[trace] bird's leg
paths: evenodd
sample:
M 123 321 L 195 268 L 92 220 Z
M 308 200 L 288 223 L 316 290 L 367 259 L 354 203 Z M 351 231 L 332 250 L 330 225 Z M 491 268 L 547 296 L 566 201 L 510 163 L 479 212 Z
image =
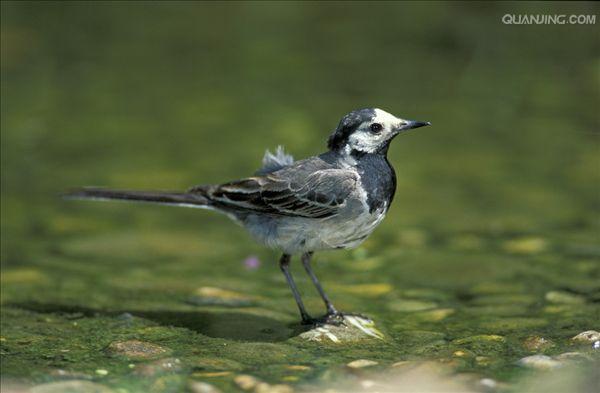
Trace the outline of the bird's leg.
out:
M 289 266 L 291 258 L 290 254 L 283 254 L 279 260 L 279 264 L 280 268 L 285 276 L 288 284 L 292 292 L 300 312 L 303 324 L 309 324 L 313 323 L 313 320 L 307 312 L 305 308 L 297 288 L 289 270 Z
M 330 317 L 339 315 L 339 313 L 333 305 L 322 287 L 316 276 L 312 270 L 310 263 L 313 253 L 311 252 L 307 252 L 301 255 L 301 260 L 303 265 L 305 269 L 319 293 L 326 306 L 327 310 L 327 316 Z

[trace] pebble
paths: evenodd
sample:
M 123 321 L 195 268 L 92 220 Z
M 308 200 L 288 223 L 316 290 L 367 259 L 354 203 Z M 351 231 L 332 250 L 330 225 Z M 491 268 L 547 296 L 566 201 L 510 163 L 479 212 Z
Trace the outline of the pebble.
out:
M 585 299 L 583 296 L 562 291 L 550 291 L 545 294 L 545 299 L 551 303 L 562 304 L 566 304 L 579 305 L 585 303 Z
M 114 393 L 114 391 L 106 386 L 85 380 L 69 380 L 71 381 L 52 382 L 39 385 L 32 387 L 29 391 L 29 393 Z
M 359 360 L 355 360 L 348 363 L 347 366 L 354 369 L 368 367 L 373 366 L 378 364 L 378 362 L 366 359 L 357 359 Z
M 292 371 L 306 371 L 311 370 L 311 367 L 303 365 L 286 365 L 285 368 Z
M 524 340 L 522 344 L 525 349 L 532 352 L 541 351 L 545 350 L 554 346 L 555 344 L 551 341 L 542 337 L 538 336 L 530 336 Z
M 267 383 L 263 382 L 260 382 L 255 388 L 254 392 L 257 393 L 293 393 L 293 389 L 288 385 L 280 384 L 271 385 Z
M 181 371 L 182 368 L 180 359 L 174 358 L 166 358 L 164 359 L 160 359 L 149 363 L 137 365 L 134 372 L 137 376 L 138 375 L 146 377 L 150 377 L 167 372 L 176 372 Z
M 591 343 L 595 343 L 599 341 L 600 341 L 600 332 L 593 330 L 589 330 L 580 333 L 573 337 L 572 338 L 571 340 L 578 342 Z
M 579 352 L 568 352 L 557 355 L 553 358 L 559 361 L 571 361 L 575 362 L 586 361 L 592 360 L 592 357 L 586 354 Z
M 548 247 L 547 241 L 542 238 L 536 237 L 525 237 L 523 238 L 511 240 L 504 242 L 503 247 L 507 252 L 518 254 L 533 254 L 545 251 Z
M 437 303 L 431 301 L 427 301 L 404 299 L 398 299 L 389 303 L 388 306 L 391 310 L 398 312 L 411 312 L 428 310 L 433 309 L 438 307 Z
M 216 305 L 232 307 L 243 307 L 250 306 L 255 304 L 255 299 L 247 295 L 232 291 L 214 287 L 200 287 L 195 291 L 194 295 L 188 299 L 188 303 L 201 306 L 208 305 Z
M 107 351 L 114 355 L 123 356 L 132 359 L 139 360 L 150 359 L 170 352 L 170 350 L 153 343 L 136 340 L 129 340 L 127 341 L 113 342 L 108 346 Z
M 437 322 L 442 320 L 455 313 L 455 310 L 451 308 L 439 308 L 441 309 L 436 309 L 428 311 L 424 311 L 413 314 L 414 317 L 422 321 L 433 322 Z
M 221 390 L 210 384 L 204 382 L 196 381 L 191 381 L 188 385 L 188 390 L 192 393 L 221 393 Z
M 547 370 L 559 368 L 563 365 L 560 361 L 556 360 L 551 357 L 544 355 L 533 355 L 531 356 L 525 357 L 519 360 L 518 364 L 523 367 L 541 370 Z
M 109 374 L 108 370 L 104 369 L 99 369 L 95 370 L 95 372 L 96 374 L 101 376 L 105 376 Z
M 258 385 L 260 381 L 256 378 L 250 375 L 242 375 L 235 376 L 234 380 L 235 384 L 236 384 L 243 390 L 249 390 L 253 389 Z

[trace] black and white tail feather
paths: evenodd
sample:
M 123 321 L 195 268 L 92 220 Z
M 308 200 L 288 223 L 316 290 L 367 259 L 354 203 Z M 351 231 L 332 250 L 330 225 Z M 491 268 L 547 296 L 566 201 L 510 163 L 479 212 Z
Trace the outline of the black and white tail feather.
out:
M 200 185 L 196 186 L 185 192 L 171 191 L 146 191 L 118 190 L 95 187 L 85 187 L 72 190 L 66 193 L 64 197 L 70 199 L 109 200 L 154 203 L 186 207 L 213 209 L 217 208 L 209 196 L 210 191 L 216 191 L 219 186 Z M 274 154 L 267 149 L 262 160 L 262 166 L 256 173 L 257 176 L 262 176 L 279 170 L 294 164 L 294 159 L 292 155 L 286 154 L 282 146 L 278 146 Z M 233 182 L 228 184 L 228 188 L 232 188 Z

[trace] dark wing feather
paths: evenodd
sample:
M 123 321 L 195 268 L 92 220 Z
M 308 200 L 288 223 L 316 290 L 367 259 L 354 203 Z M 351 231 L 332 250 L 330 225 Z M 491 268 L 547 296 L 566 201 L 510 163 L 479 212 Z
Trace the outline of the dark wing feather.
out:
M 344 205 L 349 195 L 355 188 L 357 180 L 356 174 L 348 170 L 327 168 L 312 172 L 293 170 L 282 170 L 262 176 L 248 178 L 216 186 L 201 189 L 202 193 L 210 198 L 216 205 L 227 209 L 255 211 L 268 214 L 314 218 L 326 218 L 337 214 L 340 207 Z

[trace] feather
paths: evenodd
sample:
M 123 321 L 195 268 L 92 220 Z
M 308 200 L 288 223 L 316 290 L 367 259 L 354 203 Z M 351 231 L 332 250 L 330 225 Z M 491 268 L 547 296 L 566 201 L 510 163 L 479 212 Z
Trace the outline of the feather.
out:
M 262 167 L 255 173 L 258 175 L 262 175 L 274 172 L 289 166 L 294 163 L 294 159 L 292 155 L 286 154 L 282 146 L 278 146 L 274 154 L 267 150 L 265 152 L 262 162 Z

